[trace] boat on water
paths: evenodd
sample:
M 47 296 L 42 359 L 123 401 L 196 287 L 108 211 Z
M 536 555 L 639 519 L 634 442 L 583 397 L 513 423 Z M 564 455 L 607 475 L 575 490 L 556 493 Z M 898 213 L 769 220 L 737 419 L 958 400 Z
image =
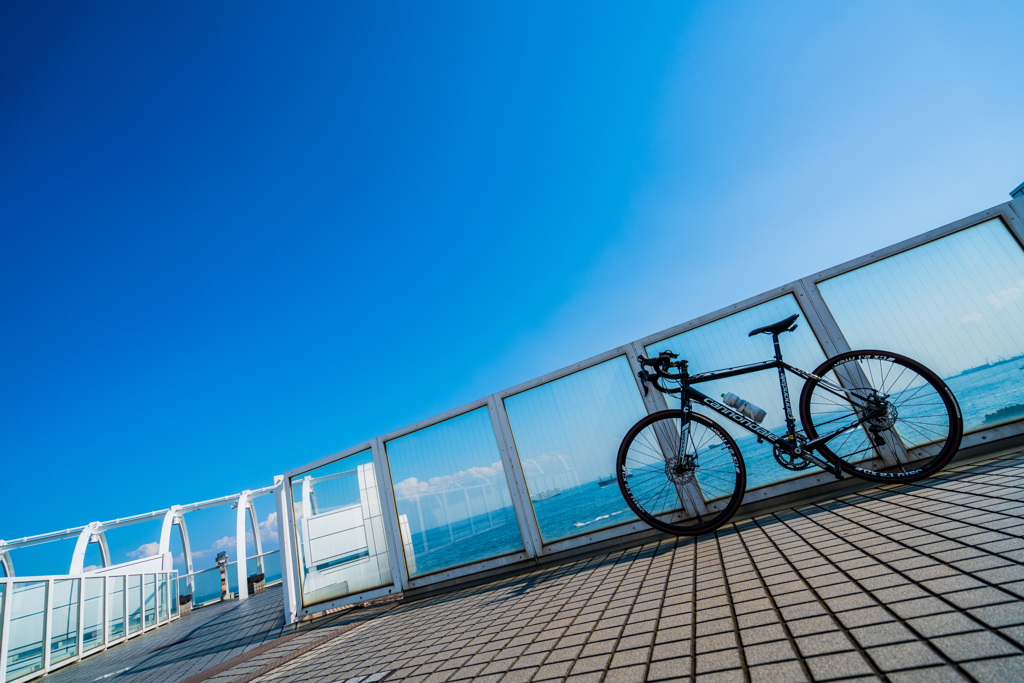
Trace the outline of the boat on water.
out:
M 617 481 L 616 476 L 613 474 L 606 478 L 597 481 L 597 485 L 602 488 L 609 486 Z M 628 471 L 624 473 L 624 478 L 627 479 L 631 477 L 632 473 Z
M 561 493 L 561 489 L 556 487 L 548 490 L 542 491 L 530 497 L 534 502 L 538 502 L 546 500 L 555 497 Z

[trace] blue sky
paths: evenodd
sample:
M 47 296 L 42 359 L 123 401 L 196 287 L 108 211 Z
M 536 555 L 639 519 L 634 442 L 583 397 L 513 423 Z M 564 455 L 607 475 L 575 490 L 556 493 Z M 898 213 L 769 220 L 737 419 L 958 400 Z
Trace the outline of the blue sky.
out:
M 1018 48 L 1024 25 L 1018 3 L 711 3 L 514 3 L 372 3 L 14 3 L 0 4 L 0 294 L 4 303 L 0 390 L 1 538 L 15 538 L 269 485 L 273 475 L 1003 201 L 1022 178 L 1024 92 Z

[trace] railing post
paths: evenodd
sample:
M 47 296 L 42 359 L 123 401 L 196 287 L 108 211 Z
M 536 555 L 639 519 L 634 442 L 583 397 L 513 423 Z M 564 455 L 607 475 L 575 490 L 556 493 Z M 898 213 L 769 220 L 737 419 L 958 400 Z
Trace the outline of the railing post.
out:
M 123 594 L 122 601 L 124 634 L 123 638 L 126 642 L 129 637 L 129 588 L 130 584 L 129 575 L 125 574 L 123 578 Z
M 104 575 L 103 580 L 103 601 L 102 610 L 103 618 L 102 622 L 103 642 L 104 650 L 108 647 L 110 636 L 110 619 L 111 615 L 109 606 L 110 602 L 109 593 L 111 578 Z
M 77 640 L 76 661 L 80 660 L 82 656 L 84 640 L 84 599 L 85 577 L 78 578 L 78 617 Z
M 488 400 L 487 405 L 498 446 L 515 512 L 527 555 L 536 558 L 543 553 L 543 544 L 524 473 L 519 459 L 507 414 L 502 400 L 493 395 Z
M 51 658 L 52 625 L 53 595 L 53 591 L 55 583 L 54 579 L 48 579 L 46 582 L 46 594 L 44 604 L 44 634 L 43 669 L 44 673 L 49 671 Z
M 238 601 L 244 601 L 248 598 L 247 579 L 247 558 L 245 532 L 245 524 L 248 508 L 250 491 L 246 490 L 239 495 L 237 504 L 236 515 L 236 571 L 238 586 Z
M 297 598 L 299 589 L 293 542 L 292 527 L 293 529 L 289 490 L 290 486 L 288 480 L 282 475 L 276 475 L 274 479 L 275 485 L 275 494 L 279 534 L 279 546 L 284 604 L 285 622 L 289 624 L 296 621 L 298 606 Z
M 405 559 L 404 544 L 401 534 L 401 529 L 386 450 L 383 440 L 376 438 L 371 445 L 371 453 L 377 480 L 377 491 L 385 527 L 385 537 L 388 545 L 392 574 L 392 581 L 398 591 L 406 591 L 410 579 Z

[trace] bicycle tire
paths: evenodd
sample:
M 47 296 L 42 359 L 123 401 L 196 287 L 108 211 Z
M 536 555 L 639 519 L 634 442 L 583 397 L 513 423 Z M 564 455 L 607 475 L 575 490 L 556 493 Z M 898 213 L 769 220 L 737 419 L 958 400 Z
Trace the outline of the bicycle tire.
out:
M 963 432 L 962 417 L 956 400 L 948 386 L 933 372 L 920 363 L 903 355 L 881 350 L 858 350 L 840 354 L 825 361 L 812 373 L 819 379 L 833 371 L 832 382 L 839 377 L 834 371 L 843 367 L 845 390 L 842 396 L 830 391 L 817 379 L 808 380 L 800 394 L 799 410 L 804 430 L 811 440 L 848 421 L 857 419 L 858 413 L 849 396 L 864 398 L 876 392 L 887 396 L 884 413 L 856 428 L 840 434 L 816 449 L 850 475 L 877 483 L 912 482 L 929 477 L 947 464 L 958 450 Z M 860 387 L 854 377 L 868 380 L 869 387 Z M 881 469 L 885 462 L 897 462 L 895 466 Z M 905 461 L 905 456 L 912 456 L 913 460 Z
M 722 427 L 705 416 L 691 412 L 688 453 L 696 453 L 699 457 L 697 469 L 686 472 L 670 470 L 670 458 L 678 458 L 682 409 L 661 411 L 647 416 L 636 423 L 626 434 L 617 454 L 616 474 L 620 490 L 627 503 L 637 516 L 652 527 L 676 536 L 693 536 L 713 531 L 731 518 L 742 501 L 746 483 L 745 465 L 735 442 Z M 695 482 L 707 514 L 687 518 L 676 486 L 688 487 L 692 494 Z M 664 449 L 675 454 L 666 459 Z

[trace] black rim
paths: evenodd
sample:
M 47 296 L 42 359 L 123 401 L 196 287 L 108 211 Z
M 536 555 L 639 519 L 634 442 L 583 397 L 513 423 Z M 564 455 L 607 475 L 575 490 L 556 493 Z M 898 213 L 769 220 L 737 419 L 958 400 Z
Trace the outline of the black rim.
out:
M 729 519 L 740 503 L 745 485 L 745 469 L 737 447 L 729 435 L 720 427 L 706 418 L 691 414 L 690 433 L 685 450 L 679 450 L 679 437 L 683 414 L 681 410 L 669 410 L 649 416 L 636 424 L 626 436 L 620 448 L 617 464 L 617 476 L 622 494 L 635 513 L 651 526 L 675 535 L 693 535 L 713 530 Z M 709 513 L 685 520 L 679 493 L 680 488 L 700 496 Z M 688 467 L 684 459 L 697 455 L 697 468 Z M 665 450 L 672 454 L 666 458 Z
M 850 395 L 837 395 L 820 382 L 808 382 L 801 400 L 801 418 L 809 437 L 815 438 L 865 415 L 871 416 L 862 426 L 840 434 L 819 449 L 836 460 L 847 473 L 869 479 L 891 481 L 921 479 L 944 466 L 956 451 L 962 432 L 962 424 L 957 406 L 947 386 L 932 372 L 915 361 L 897 354 L 879 351 L 859 351 L 843 354 L 825 362 L 813 373 L 834 382 L 841 380 Z M 885 472 L 874 469 L 882 466 L 882 458 L 893 460 L 912 450 L 915 461 Z

